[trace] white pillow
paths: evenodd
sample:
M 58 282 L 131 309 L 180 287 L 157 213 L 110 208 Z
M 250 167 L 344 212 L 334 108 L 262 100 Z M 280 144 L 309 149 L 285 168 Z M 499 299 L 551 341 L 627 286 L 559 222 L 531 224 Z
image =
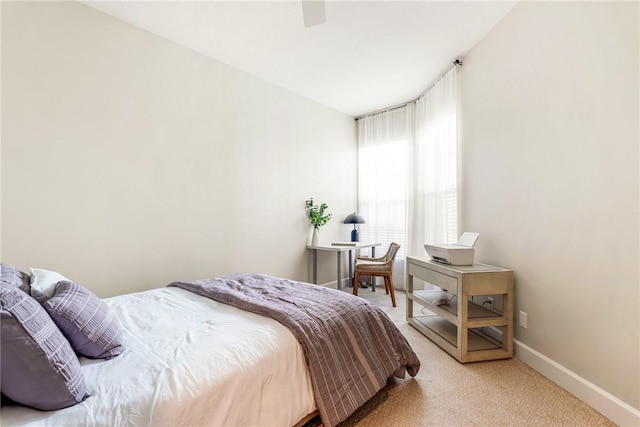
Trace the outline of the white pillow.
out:
M 72 281 L 57 272 L 35 268 L 31 268 L 31 296 L 41 303 L 44 303 L 54 295 L 55 285 L 60 281 Z

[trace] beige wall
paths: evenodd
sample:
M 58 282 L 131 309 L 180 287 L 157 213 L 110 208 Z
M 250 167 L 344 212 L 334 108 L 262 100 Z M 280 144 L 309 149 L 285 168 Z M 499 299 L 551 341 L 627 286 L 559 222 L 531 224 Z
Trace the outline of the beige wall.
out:
M 301 280 L 311 280 L 310 258 L 305 249 L 311 230 L 304 213 L 304 200 L 311 196 L 328 203 L 335 217 L 322 231 L 324 240 L 346 239 L 350 229 L 339 221 L 356 208 L 356 145 L 354 119 L 320 105 L 75 2 L 2 2 L 2 260 L 26 269 L 31 266 L 54 269 L 105 296 L 163 286 L 173 280 L 209 277 L 236 272 L 259 272 Z M 322 256 L 321 282 L 335 281 L 335 256 Z
M 521 2 L 464 59 L 461 74 L 464 229 L 481 232 L 476 254 L 478 260 L 514 269 L 516 280 L 516 310 L 528 313 L 528 329 L 516 328 L 517 339 L 627 403 L 640 409 L 639 178 L 639 14 L 637 2 Z

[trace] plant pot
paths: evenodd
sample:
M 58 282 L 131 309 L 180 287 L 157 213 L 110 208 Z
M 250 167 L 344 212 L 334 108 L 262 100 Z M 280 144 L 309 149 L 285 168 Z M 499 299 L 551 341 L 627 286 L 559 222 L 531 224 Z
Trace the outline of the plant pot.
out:
M 314 227 L 311 242 L 311 246 L 318 246 L 319 244 L 319 229 Z

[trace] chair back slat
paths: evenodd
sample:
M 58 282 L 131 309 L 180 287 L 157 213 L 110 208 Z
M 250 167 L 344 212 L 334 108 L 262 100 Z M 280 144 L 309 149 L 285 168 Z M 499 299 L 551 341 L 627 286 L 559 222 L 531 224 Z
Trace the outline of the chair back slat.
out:
M 395 257 L 400 248 L 400 245 L 394 242 L 393 241 L 390 245 L 385 258 L 385 262 L 392 261 Z

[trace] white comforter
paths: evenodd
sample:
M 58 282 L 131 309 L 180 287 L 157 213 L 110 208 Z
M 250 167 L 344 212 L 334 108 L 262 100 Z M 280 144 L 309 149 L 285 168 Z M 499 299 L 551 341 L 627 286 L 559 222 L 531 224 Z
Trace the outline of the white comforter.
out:
M 291 426 L 315 409 L 312 387 L 301 347 L 288 329 L 276 321 L 213 301 L 178 288 L 163 288 L 155 290 L 105 299 L 123 325 L 125 349 L 121 355 L 111 360 L 80 359 L 91 397 L 76 406 L 56 411 L 45 412 L 22 407 L 6 406 L 2 408 L 1 425 L 100 426 Z

